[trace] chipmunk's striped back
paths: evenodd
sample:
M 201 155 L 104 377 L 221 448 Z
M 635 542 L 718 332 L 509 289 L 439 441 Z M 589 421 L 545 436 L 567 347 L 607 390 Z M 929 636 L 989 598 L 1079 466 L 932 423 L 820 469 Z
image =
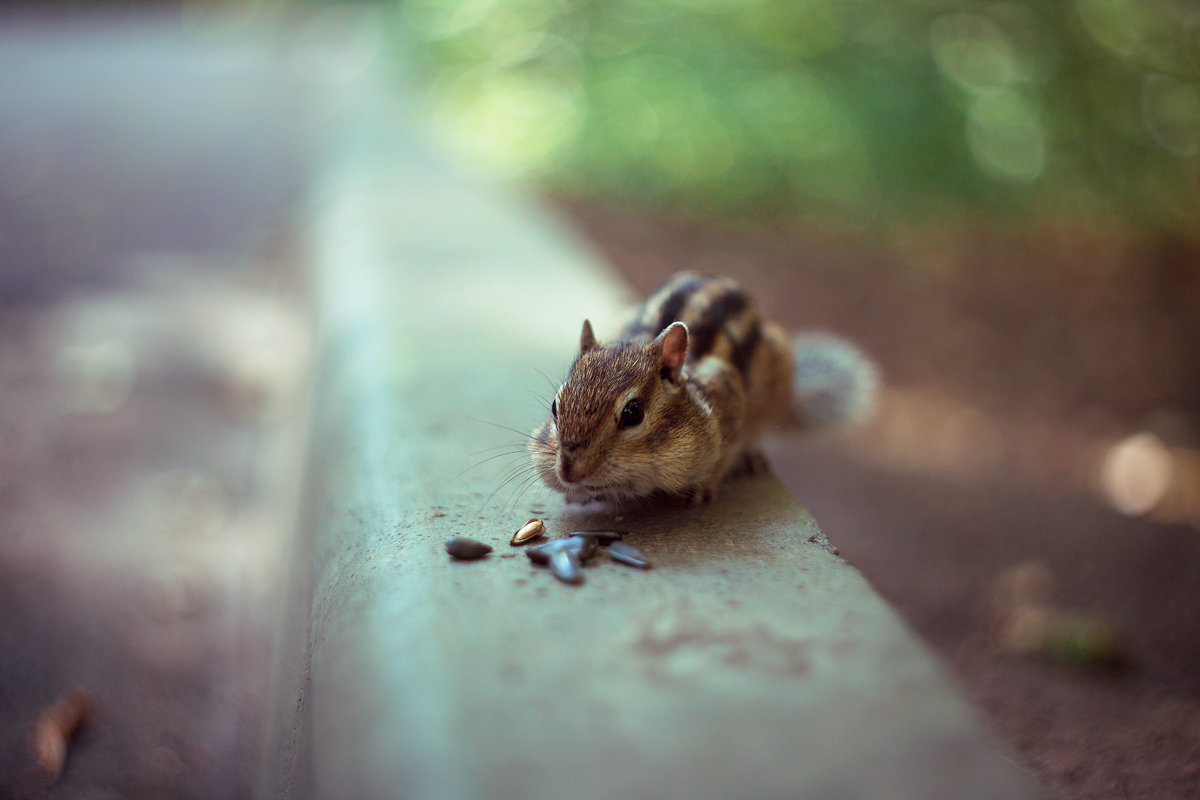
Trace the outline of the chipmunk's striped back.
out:
M 699 363 L 712 356 L 731 366 L 740 381 L 746 407 L 738 440 L 745 442 L 754 440 L 765 426 L 776 420 L 787 406 L 790 392 L 792 366 L 791 345 L 784 330 L 774 323 L 763 319 L 749 296 L 731 279 L 686 272 L 676 275 L 650 297 L 623 333 L 626 340 L 649 341 L 675 321 L 683 322 L 688 328 L 688 361 L 690 373 L 694 374 Z
M 734 281 L 728 279 L 704 276 L 693 273 L 682 273 L 675 276 L 646 301 L 635 319 L 625 330 L 623 339 L 648 342 L 675 321 L 682 321 L 689 329 L 688 363 L 694 363 L 709 355 L 714 355 L 727 361 L 737 369 L 744 381 L 748 381 L 753 363 L 763 337 L 763 325 L 758 313 L 748 297 Z

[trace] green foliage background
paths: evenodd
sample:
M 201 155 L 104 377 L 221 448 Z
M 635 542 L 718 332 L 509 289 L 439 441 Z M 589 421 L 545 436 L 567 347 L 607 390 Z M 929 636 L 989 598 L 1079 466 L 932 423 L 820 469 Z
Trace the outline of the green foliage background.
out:
M 984 3 L 943 0 L 416 0 L 399 5 L 408 40 L 425 76 L 439 134 L 462 152 L 507 174 L 534 178 L 553 188 L 720 215 L 833 217 L 861 224 L 882 221 L 934 222 L 985 217 L 1002 221 L 1123 219 L 1193 231 L 1200 214 L 1200 5 L 1176 0 L 1092 0 Z

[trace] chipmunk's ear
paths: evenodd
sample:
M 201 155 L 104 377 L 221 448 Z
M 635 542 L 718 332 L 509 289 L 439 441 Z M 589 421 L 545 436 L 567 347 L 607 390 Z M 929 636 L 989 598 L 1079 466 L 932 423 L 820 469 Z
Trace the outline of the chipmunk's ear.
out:
M 580 352 L 581 354 L 600 347 L 595 337 L 590 321 L 585 319 L 582 327 L 580 343 Z
M 687 356 L 688 344 L 688 329 L 683 322 L 676 321 L 666 328 L 655 340 L 652 346 L 660 356 L 662 368 L 662 377 L 676 384 L 680 382 L 681 371 Z

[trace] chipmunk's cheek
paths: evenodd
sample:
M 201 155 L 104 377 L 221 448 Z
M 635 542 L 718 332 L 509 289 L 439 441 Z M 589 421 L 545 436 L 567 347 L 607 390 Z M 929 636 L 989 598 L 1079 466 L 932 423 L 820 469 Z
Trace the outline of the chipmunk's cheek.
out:
M 622 484 L 621 476 L 608 467 L 607 463 L 602 463 L 590 471 L 584 483 L 585 488 L 593 492 L 598 492 L 615 488 Z
M 558 491 L 563 491 L 564 487 L 562 483 L 555 472 L 553 460 L 542 458 L 536 461 L 535 466 L 537 472 L 546 485 Z

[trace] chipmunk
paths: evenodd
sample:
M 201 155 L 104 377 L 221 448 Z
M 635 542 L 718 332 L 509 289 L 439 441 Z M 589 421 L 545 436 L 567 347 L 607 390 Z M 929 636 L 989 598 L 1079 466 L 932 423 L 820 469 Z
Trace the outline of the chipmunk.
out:
M 875 366 L 848 342 L 830 335 L 812 334 L 791 340 L 781 326 L 760 316 L 749 298 L 733 280 L 680 272 L 649 297 L 616 343 L 601 345 L 587 319 L 583 322 L 578 355 L 550 407 L 551 416 L 533 432 L 528 446 L 534 468 L 545 483 L 574 503 L 604 498 L 614 502 L 657 495 L 675 496 L 697 504 L 711 502 L 719 482 L 729 473 L 763 471 L 766 461 L 753 445 L 769 424 L 791 418 L 806 430 L 829 428 L 861 419 L 871 408 L 877 381 Z

